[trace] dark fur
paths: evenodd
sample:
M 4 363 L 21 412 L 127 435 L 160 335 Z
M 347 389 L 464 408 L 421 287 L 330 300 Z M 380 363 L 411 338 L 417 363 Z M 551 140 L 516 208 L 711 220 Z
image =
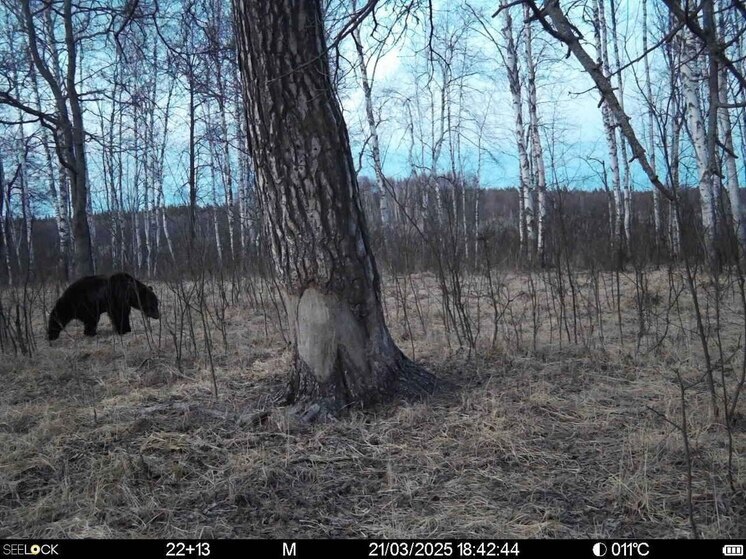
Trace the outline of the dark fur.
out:
M 90 336 L 95 336 L 100 314 L 108 313 L 115 331 L 121 335 L 131 331 L 129 317 L 131 308 L 140 309 L 147 317 L 159 319 L 158 298 L 152 289 L 128 274 L 118 273 L 109 277 L 100 275 L 83 277 L 69 286 L 55 304 L 49 318 L 48 337 L 50 341 L 58 338 L 61 332 L 72 319 L 81 320 L 85 324 L 84 334 Z

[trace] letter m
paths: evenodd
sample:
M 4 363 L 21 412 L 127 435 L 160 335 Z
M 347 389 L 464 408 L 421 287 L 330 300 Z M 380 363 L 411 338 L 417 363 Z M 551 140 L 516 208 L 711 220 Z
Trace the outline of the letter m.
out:
M 296 542 L 293 543 L 289 545 L 285 542 L 283 542 L 283 549 L 282 553 L 283 557 L 292 556 L 296 556 L 297 553 L 296 548 Z

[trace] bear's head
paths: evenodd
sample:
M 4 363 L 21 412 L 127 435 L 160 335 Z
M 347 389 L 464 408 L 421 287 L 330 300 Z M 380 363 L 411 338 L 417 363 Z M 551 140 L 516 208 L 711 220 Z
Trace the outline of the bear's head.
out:
M 131 306 L 142 311 L 148 318 L 160 319 L 159 306 L 159 302 L 152 287 L 148 286 L 137 280 L 134 280 L 134 296 L 132 299 Z

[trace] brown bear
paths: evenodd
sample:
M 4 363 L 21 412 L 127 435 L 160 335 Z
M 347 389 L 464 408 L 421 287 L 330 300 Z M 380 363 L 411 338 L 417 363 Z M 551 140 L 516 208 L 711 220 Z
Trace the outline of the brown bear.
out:
M 106 312 L 109 316 L 115 331 L 121 335 L 131 331 L 129 317 L 131 308 L 139 309 L 145 316 L 156 319 L 160 317 L 157 298 L 153 290 L 127 273 L 116 273 L 109 277 L 101 275 L 84 277 L 71 284 L 57 301 L 49 317 L 48 330 L 48 337 L 50 341 L 57 339 L 62 331 L 71 320 L 77 319 L 85 323 L 84 334 L 88 336 L 95 336 L 100 315 Z

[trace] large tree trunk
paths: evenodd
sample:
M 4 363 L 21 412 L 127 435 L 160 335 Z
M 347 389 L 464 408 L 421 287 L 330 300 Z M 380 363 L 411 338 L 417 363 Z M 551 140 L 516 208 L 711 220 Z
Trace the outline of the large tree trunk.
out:
M 251 154 L 256 167 L 256 186 L 276 271 L 285 288 L 293 334 L 294 361 L 288 394 L 290 402 L 312 402 L 333 413 L 349 405 L 378 403 L 395 393 L 418 394 L 433 388 L 433 376 L 410 362 L 394 343 L 384 321 L 377 267 L 368 242 L 346 126 L 330 80 L 320 3 L 316 0 L 235 0 L 236 28 L 248 121 L 247 125 Z

